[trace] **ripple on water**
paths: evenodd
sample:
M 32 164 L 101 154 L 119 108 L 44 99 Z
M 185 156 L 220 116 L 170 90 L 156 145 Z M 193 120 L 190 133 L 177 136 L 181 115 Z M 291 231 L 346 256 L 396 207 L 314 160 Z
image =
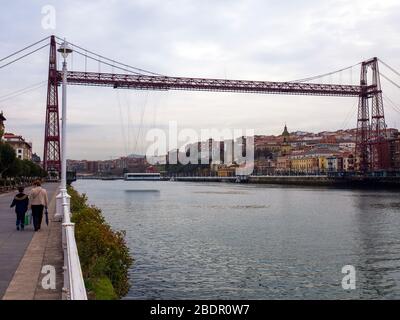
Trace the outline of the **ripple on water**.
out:
M 106 219 L 114 228 L 126 230 L 126 239 L 135 260 L 134 266 L 129 270 L 132 287 L 126 299 L 290 299 L 398 299 L 400 278 L 400 204 L 397 193 L 354 190 L 333 190 L 329 189 L 221 184 L 194 183 L 102 181 L 79 180 L 73 185 L 81 192 L 86 192 L 90 202 L 101 208 Z M 344 291 L 341 286 L 343 265 L 355 265 L 357 273 L 357 290 Z

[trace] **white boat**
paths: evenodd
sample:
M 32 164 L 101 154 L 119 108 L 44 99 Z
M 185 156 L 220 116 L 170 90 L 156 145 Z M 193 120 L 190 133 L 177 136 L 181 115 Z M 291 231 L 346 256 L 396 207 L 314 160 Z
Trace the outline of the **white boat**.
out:
M 151 180 L 161 180 L 161 176 L 160 173 L 125 173 L 124 178 L 125 181 L 137 181 L 146 180 L 144 181 Z

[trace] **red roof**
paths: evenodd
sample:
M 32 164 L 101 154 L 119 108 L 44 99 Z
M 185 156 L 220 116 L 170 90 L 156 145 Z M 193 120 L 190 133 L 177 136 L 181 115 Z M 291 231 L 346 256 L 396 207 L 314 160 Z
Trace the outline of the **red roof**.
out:
M 6 138 L 19 138 L 23 139 L 22 136 L 18 136 L 12 133 L 4 133 L 3 137 Z

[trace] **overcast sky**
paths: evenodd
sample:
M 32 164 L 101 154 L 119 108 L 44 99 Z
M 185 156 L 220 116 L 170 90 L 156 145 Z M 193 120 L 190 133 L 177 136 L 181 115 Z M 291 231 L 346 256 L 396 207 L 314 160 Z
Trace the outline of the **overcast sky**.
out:
M 296 1 L 240 0 L 180 1 L 155 0 L 105 1 L 17 1 L 1 1 L 0 24 L 0 59 L 10 53 L 51 34 L 55 34 L 83 47 L 119 61 L 165 75 L 279 81 L 292 80 L 328 72 L 352 65 L 375 55 L 400 70 L 400 2 L 396 0 L 332 0 L 320 1 L 308 0 Z M 68 93 L 69 159 L 107 159 L 132 153 L 143 153 L 145 149 L 144 136 L 148 128 L 166 128 L 169 121 L 177 121 L 179 128 L 254 129 L 257 134 L 280 134 L 286 121 L 289 131 L 318 131 L 355 127 L 357 98 L 341 98 L 195 92 L 158 92 L 70 86 Z M 4 100 L 6 94 L 47 80 L 48 47 L 30 57 L 0 70 L 0 107 L 7 119 L 7 130 L 23 136 L 33 143 L 34 149 L 42 158 L 46 94 L 46 85 L 23 95 Z M 359 65 L 335 77 L 323 79 L 328 82 L 356 84 L 359 78 Z M 56 30 L 42 28 L 43 5 L 53 5 L 56 10 Z M 400 116 L 389 104 L 385 104 L 386 119 L 389 126 L 399 128 Z M 400 91 L 382 78 L 383 90 L 396 104 L 400 106 Z M 69 61 L 69 68 L 84 70 L 84 60 L 76 54 Z M 400 84 L 400 79 L 381 65 L 381 71 Z M 98 71 L 98 65 L 89 63 L 89 70 Z M 103 67 L 101 71 L 112 71 Z

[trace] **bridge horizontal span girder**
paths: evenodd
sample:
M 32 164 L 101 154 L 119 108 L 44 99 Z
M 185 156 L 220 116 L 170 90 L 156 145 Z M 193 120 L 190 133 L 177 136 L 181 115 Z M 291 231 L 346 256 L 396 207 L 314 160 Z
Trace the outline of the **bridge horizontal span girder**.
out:
M 202 91 L 236 92 L 249 93 L 279 94 L 302 95 L 329 96 L 358 97 L 365 91 L 361 86 L 355 85 L 323 84 L 288 82 L 253 81 L 239 80 L 213 79 L 180 77 L 155 76 L 128 74 L 119 74 L 69 71 L 67 77 L 68 84 L 73 85 L 102 86 L 107 86 L 115 88 L 119 88 L 149 90 L 179 90 Z M 62 78 L 61 71 L 57 71 L 60 84 Z

